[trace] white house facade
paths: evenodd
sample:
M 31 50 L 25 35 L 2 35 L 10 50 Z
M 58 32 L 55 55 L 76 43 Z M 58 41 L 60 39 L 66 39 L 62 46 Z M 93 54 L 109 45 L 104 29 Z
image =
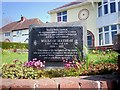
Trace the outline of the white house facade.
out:
M 120 0 L 87 0 L 77 0 L 77 1 L 69 3 L 57 8 L 52 10 L 48 12 L 51 16 L 51 22 L 67 22 L 82 21 L 86 22 L 86 24 L 88 32 L 87 39 L 87 43 L 88 47 L 104 46 L 108 46 L 113 45 L 113 41 L 115 36 L 120 29 Z
M 118 0 L 110 0 L 106 1 L 108 0 L 103 0 L 103 1 L 98 3 L 98 10 L 97 21 L 96 19 L 97 26 L 96 26 L 97 28 L 99 40 L 98 45 L 102 46 L 111 45 L 112 45 L 114 40 L 115 36 L 120 29 L 120 24 L 119 20 L 120 16 L 120 1 Z
M 24 43 L 28 43 L 29 31 L 29 29 L 24 29 L 26 30 L 21 30 L 13 31 L 13 42 L 18 42 L 19 39 L 19 42 Z
M 15 42 L 24 43 L 28 43 L 29 35 L 29 26 L 34 24 L 35 25 L 41 24 L 43 22 L 41 21 L 40 20 L 36 18 L 30 19 L 26 19 L 25 17 L 21 17 L 21 20 L 19 21 L 13 22 L 6 25 L 0 29 L 0 33 L 1 31 L 0 35 L 2 38 L 1 37 L 0 42 Z

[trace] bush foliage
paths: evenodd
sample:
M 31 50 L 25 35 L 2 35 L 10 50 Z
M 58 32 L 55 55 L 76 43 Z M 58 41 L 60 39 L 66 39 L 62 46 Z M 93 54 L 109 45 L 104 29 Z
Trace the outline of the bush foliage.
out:
M 105 63 L 93 64 L 91 63 L 88 68 L 89 69 L 83 68 L 76 68 L 72 67 L 68 69 L 64 68 L 65 69 L 42 69 L 44 68 L 39 69 L 31 67 L 27 67 L 23 65 L 25 64 L 21 64 L 23 63 L 19 61 L 16 61 L 10 64 L 3 64 L 2 67 L 2 77 L 5 78 L 10 78 L 14 79 L 12 78 L 23 79 L 32 79 L 45 78 L 60 77 L 74 76 L 89 75 L 104 74 L 110 74 L 118 69 L 117 64 L 110 63 L 106 63 L 105 65 Z
M 19 43 L 7 42 L 0 42 L 0 48 L 5 49 L 28 49 L 28 44 L 26 43 Z

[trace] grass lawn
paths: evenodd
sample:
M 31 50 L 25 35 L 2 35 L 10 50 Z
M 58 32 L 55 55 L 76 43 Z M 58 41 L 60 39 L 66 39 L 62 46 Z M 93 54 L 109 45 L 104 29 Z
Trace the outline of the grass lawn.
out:
M 102 52 L 95 54 L 97 53 L 90 53 L 93 51 L 89 52 L 88 57 L 88 61 L 94 61 L 96 63 L 102 62 L 106 62 L 117 63 L 117 55 L 119 55 L 115 52 L 104 53 Z M 3 50 L 2 55 L 1 54 L 0 56 L 2 56 L 2 61 L 1 59 L 2 63 L 10 63 L 15 60 L 19 60 L 23 62 L 28 61 L 28 53 L 13 52 L 12 52 L 8 50 Z
M 89 53 L 88 56 L 88 61 L 94 61 L 94 63 L 104 62 L 105 64 L 105 62 L 108 63 L 117 63 L 117 59 L 118 53 L 117 53 L 113 51 L 108 53 L 100 52 L 99 54 Z
M 15 60 L 19 60 L 23 62 L 28 61 L 28 53 L 25 53 L 13 52 L 7 50 L 3 50 L 2 55 L 2 63 L 10 63 Z

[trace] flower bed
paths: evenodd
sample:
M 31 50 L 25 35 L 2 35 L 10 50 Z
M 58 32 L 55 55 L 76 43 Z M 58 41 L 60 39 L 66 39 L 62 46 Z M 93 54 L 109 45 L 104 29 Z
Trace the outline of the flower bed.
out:
M 31 61 L 27 62 L 23 62 L 18 60 L 15 60 L 15 61 L 11 63 L 7 63 L 2 65 L 2 77 L 5 78 L 10 78 L 27 79 L 35 79 L 48 77 L 50 78 L 55 77 L 78 76 L 83 75 L 87 75 L 110 74 L 114 72 L 117 72 L 118 68 L 117 63 L 117 56 L 118 54 L 110 50 L 102 51 L 96 50 L 98 51 L 94 50 L 93 51 L 89 51 L 89 53 L 85 59 L 86 60 L 78 59 L 75 57 L 72 58 L 72 60 L 69 60 L 63 59 L 64 67 L 65 65 L 64 69 L 44 69 L 45 65 L 45 61 L 41 61 L 36 59 L 36 58 Z M 8 53 L 3 51 L 3 54 L 5 55 Z M 19 55 L 21 55 L 20 53 Z M 90 56 L 91 55 L 93 56 Z
M 73 76 L 88 75 L 104 74 L 109 74 L 115 71 L 117 71 L 118 67 L 117 68 L 117 64 L 108 63 L 104 64 L 105 63 L 98 64 L 94 64 L 96 65 L 91 64 L 88 68 L 89 69 L 84 68 L 84 66 L 83 64 L 83 68 L 73 68 L 75 67 L 60 69 L 51 69 L 49 70 L 43 69 L 44 64 L 42 67 L 40 64 L 41 63 L 43 62 L 41 62 L 37 61 L 37 62 L 34 62 L 34 66 L 33 64 L 29 66 L 27 65 L 22 64 L 20 61 L 15 61 L 14 63 L 10 64 L 6 64 L 2 65 L 2 77 L 5 78 L 10 78 L 14 79 L 12 78 L 23 79 L 35 79 L 49 77 L 49 78 L 56 77 L 60 77 Z M 38 63 L 39 62 L 39 64 L 36 64 L 35 66 L 35 63 Z

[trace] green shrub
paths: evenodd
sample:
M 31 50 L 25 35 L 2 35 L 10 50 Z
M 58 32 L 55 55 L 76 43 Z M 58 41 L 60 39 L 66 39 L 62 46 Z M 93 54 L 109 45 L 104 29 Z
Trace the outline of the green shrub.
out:
M 1 44 L 0 48 L 5 49 L 28 49 L 28 44 L 26 43 L 21 43 L 9 42 L 0 42 L 0 46 Z
M 39 70 L 39 73 L 37 69 L 29 67 L 30 68 L 23 66 L 22 62 L 18 61 L 10 64 L 3 64 L 2 67 L 2 77 L 5 78 L 10 78 L 14 79 L 12 78 L 23 79 L 36 79 L 41 77 L 41 70 Z
M 48 77 L 46 78 L 61 77 L 74 76 L 87 75 L 91 75 L 106 74 L 111 74 L 113 72 L 118 70 L 117 64 L 110 63 L 106 63 L 94 64 L 96 65 L 92 64 L 87 68 L 89 69 L 77 69 L 73 68 L 67 69 L 66 68 L 62 69 L 38 69 L 30 67 L 27 67 L 23 66 L 22 62 L 18 61 L 15 62 L 10 64 L 3 64 L 2 67 L 2 77 L 5 78 L 10 78 L 14 79 L 12 78 L 23 79 L 33 79 L 44 78 Z

